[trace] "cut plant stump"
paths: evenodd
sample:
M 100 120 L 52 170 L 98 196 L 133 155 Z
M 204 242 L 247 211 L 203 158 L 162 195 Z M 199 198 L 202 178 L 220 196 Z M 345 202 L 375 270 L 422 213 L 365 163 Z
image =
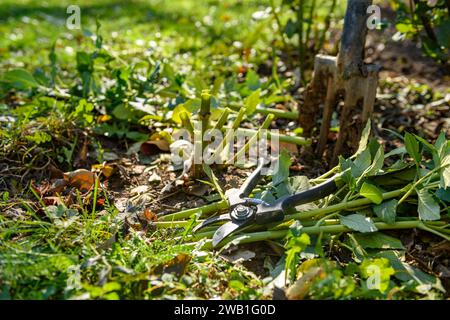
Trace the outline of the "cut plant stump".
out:
M 304 131 L 304 136 L 311 137 L 320 113 L 319 107 L 323 105 L 322 121 L 316 151 L 319 156 L 323 155 L 327 142 L 333 113 L 336 109 L 339 102 L 343 100 L 343 105 L 340 109 L 340 116 L 339 120 L 340 128 L 339 134 L 335 145 L 331 162 L 335 164 L 339 155 L 349 152 L 354 152 L 362 130 L 372 113 L 377 89 L 379 66 L 375 64 L 364 64 L 364 49 L 367 30 L 366 22 L 368 17 L 367 8 L 372 4 L 372 0 L 348 0 L 340 51 L 337 57 L 326 55 L 316 55 L 313 77 L 305 92 L 305 103 L 299 108 L 299 121 Z

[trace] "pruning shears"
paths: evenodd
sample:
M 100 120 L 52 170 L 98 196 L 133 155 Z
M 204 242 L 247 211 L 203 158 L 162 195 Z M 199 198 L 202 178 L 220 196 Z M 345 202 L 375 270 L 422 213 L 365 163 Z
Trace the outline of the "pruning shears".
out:
M 197 232 L 198 230 L 210 225 L 221 222 L 226 222 L 218 228 L 214 234 L 212 240 L 213 247 L 215 247 L 227 237 L 236 232 L 254 224 L 263 225 L 268 223 L 282 221 L 286 213 L 295 208 L 295 206 L 315 201 L 323 198 L 331 194 L 337 190 L 336 176 L 333 177 L 322 183 L 307 190 L 292 195 L 288 195 L 278 199 L 272 203 L 268 203 L 260 199 L 249 197 L 252 192 L 262 177 L 261 172 L 266 165 L 264 159 L 260 158 L 257 167 L 240 188 L 235 188 L 228 190 L 225 194 L 227 198 L 229 206 L 229 213 L 216 216 L 204 220 L 193 229 L 193 232 Z

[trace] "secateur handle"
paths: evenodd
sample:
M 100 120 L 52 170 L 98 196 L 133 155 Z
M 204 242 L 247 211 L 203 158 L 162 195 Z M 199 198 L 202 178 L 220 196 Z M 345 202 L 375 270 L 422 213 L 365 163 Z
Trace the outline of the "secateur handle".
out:
M 287 197 L 287 198 L 282 199 L 282 203 L 281 205 L 284 212 L 298 205 L 304 204 L 318 200 L 323 198 L 331 194 L 337 190 L 336 180 L 336 176 L 335 176 L 320 184 L 309 189 Z
M 273 222 L 282 221 L 287 213 L 294 210 L 295 206 L 315 201 L 323 198 L 331 194 L 338 189 L 336 182 L 338 176 L 334 176 L 328 180 L 316 186 L 293 195 L 283 197 L 271 204 L 262 203 L 257 206 L 257 210 L 255 216 L 256 224 L 264 224 Z
M 263 158 L 259 158 L 257 167 L 245 181 L 241 187 L 239 188 L 240 192 L 240 197 L 248 197 L 261 179 L 262 177 L 261 173 L 266 163 L 265 159 Z

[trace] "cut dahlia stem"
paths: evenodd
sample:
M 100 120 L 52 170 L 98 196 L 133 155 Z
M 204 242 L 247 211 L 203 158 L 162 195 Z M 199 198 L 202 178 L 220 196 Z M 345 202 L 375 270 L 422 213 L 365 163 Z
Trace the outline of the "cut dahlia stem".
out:
M 243 234 L 239 234 L 231 236 L 218 245 L 218 248 L 222 247 L 231 242 L 236 242 L 236 244 L 242 244 L 268 240 L 282 239 L 289 233 L 289 229 L 283 229 L 283 230 L 255 232 Z M 304 227 L 301 229 L 303 233 L 313 235 L 322 233 L 335 234 L 347 232 L 355 232 L 355 231 L 343 225 L 339 224 L 340 225 L 330 225 L 320 226 Z M 389 224 L 382 222 L 374 223 L 378 230 L 410 229 L 415 228 L 426 230 L 422 221 L 418 220 L 411 221 L 400 221 L 393 224 Z M 211 240 L 206 240 L 201 249 L 212 249 L 212 244 Z M 187 245 L 196 245 L 196 243 L 190 243 Z M 210 236 L 210 233 L 204 235 Z
M 186 219 L 190 218 L 193 214 L 199 214 L 200 217 L 204 216 L 224 210 L 228 208 L 228 203 L 225 199 L 220 201 L 216 202 L 197 208 L 188 209 L 174 213 L 160 216 L 158 216 L 158 221 L 174 221 L 182 219 Z

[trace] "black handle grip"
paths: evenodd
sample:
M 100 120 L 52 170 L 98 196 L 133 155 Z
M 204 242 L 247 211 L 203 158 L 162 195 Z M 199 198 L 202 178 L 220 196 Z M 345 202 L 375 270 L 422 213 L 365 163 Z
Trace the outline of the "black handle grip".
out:
M 284 211 L 291 208 L 294 208 L 295 206 L 311 202 L 321 199 L 331 194 L 337 190 L 336 177 L 334 177 L 312 188 L 293 195 L 288 197 L 283 200 L 281 205 Z
M 243 197 L 248 197 L 261 179 L 261 172 L 265 164 L 265 160 L 263 158 L 259 158 L 258 161 L 258 166 L 246 180 L 240 188 L 240 196 Z

